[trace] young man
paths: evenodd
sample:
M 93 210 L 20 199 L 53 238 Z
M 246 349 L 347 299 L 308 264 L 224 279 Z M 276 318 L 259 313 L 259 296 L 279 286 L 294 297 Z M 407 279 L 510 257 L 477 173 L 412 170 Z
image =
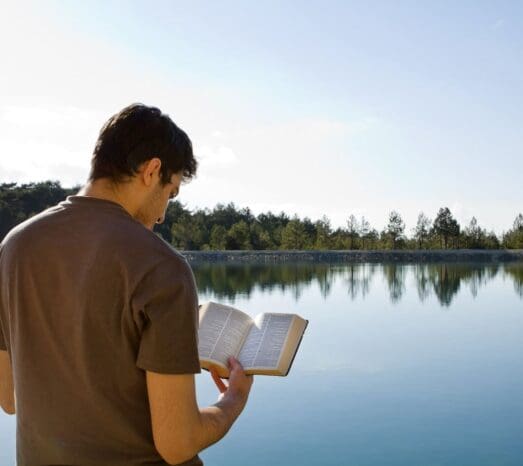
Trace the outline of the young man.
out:
M 194 374 L 200 372 L 197 344 L 198 315 L 196 290 L 192 272 L 185 259 L 150 230 L 156 222 L 162 222 L 169 199 L 177 195 L 181 182 L 192 178 L 196 171 L 191 142 L 185 133 L 156 108 L 133 104 L 111 117 L 101 130 L 93 155 L 89 182 L 78 194 L 39 214 L 13 229 L 0 245 L 0 406 L 8 413 L 17 415 L 17 461 L 19 466 L 56 465 L 202 465 L 198 452 L 222 438 L 242 411 L 247 401 L 253 380 L 233 357 L 230 361 L 231 374 L 227 385 L 213 372 L 213 378 L 221 394 L 216 404 L 200 409 L 196 402 Z

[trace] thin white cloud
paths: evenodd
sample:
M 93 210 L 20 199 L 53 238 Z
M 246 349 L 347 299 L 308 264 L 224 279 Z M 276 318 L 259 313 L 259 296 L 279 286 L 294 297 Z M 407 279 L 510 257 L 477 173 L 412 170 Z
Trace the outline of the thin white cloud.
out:
M 49 128 L 76 128 L 90 123 L 95 115 L 92 111 L 71 107 L 44 107 L 8 105 L 0 109 L 0 118 L 3 122 L 24 128 L 28 125 L 33 126 L 35 129 L 39 127 L 45 131 Z
M 259 126 L 252 128 L 243 130 L 238 132 L 239 136 L 245 135 L 254 137 L 269 134 L 275 137 L 282 136 L 287 140 L 291 140 L 303 137 L 320 139 L 324 137 L 341 136 L 348 136 L 369 131 L 378 124 L 380 120 L 376 117 L 365 117 L 353 121 L 322 118 L 294 120 L 288 122 L 271 125 Z
M 458 222 L 462 228 L 468 225 L 470 219 L 472 215 L 468 208 L 464 206 L 461 202 L 455 201 L 449 208 L 451 212 L 454 217 Z
M 199 161 L 202 168 L 204 169 L 219 166 L 229 166 L 238 162 L 238 158 L 232 149 L 229 147 L 221 145 L 219 146 L 204 145 L 200 147 L 196 145 L 194 152 Z
M 261 213 L 265 213 L 270 212 L 277 214 L 284 212 L 291 217 L 295 214 L 301 215 L 302 219 L 305 215 L 300 213 L 303 207 L 293 203 L 269 203 L 257 202 L 249 205 L 249 208 L 257 215 Z
M 219 130 L 215 130 L 212 132 L 212 136 L 215 138 L 220 139 L 227 139 L 227 137 L 225 133 Z
M 18 182 L 22 183 L 49 180 L 58 180 L 65 186 L 69 186 L 84 183 L 87 177 L 90 159 L 87 154 L 72 151 L 60 145 L 50 143 L 43 141 L 10 141 L 0 140 L 0 153 L 4 155 L 0 172 L 0 182 Z
M 52 106 L 21 106 L 7 105 L 0 108 L 0 152 L 3 156 L 0 178 L 3 182 L 11 181 L 24 182 L 52 179 L 61 181 L 66 186 L 84 182 L 87 176 L 90 162 L 90 154 L 102 121 L 101 116 L 94 111 L 72 107 Z
M 503 27 L 505 23 L 506 22 L 502 19 L 498 19 L 493 23 L 491 27 L 493 30 L 497 30 Z
M 20 169 L 12 168 L 8 168 L 3 165 L 0 165 L 0 183 L 17 182 L 25 178 L 25 173 Z M 4 158 L 5 156 L 7 154 L 4 154 Z
M 356 157 L 350 146 L 352 139 L 373 137 L 381 122 L 376 118 L 366 117 L 347 121 L 326 118 L 298 119 L 270 124 L 255 124 L 248 118 L 241 127 L 228 127 L 206 139 L 215 142 L 202 145 L 195 144 L 195 152 L 200 161 L 200 168 L 197 179 L 185 187 L 183 195 L 192 207 L 213 207 L 218 202 L 233 202 L 242 207 L 249 206 L 255 214 L 269 211 L 276 213 L 283 211 L 291 216 L 295 214 L 315 220 L 327 215 L 332 221 L 333 228 L 344 225 L 351 212 L 359 216 L 365 212 L 364 201 L 367 185 L 353 163 Z M 223 135 L 227 135 L 227 144 L 223 144 Z

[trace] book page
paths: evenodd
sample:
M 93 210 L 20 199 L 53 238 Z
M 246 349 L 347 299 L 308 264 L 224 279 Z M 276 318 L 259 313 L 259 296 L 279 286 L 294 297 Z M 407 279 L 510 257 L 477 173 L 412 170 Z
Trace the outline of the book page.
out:
M 218 361 L 227 366 L 227 360 L 230 355 L 237 356 L 243 342 L 253 321 L 250 316 L 238 310 L 231 307 L 215 303 L 206 303 L 200 310 L 199 337 L 199 357 Z
M 290 328 L 293 318 L 292 314 L 265 313 L 256 317 L 254 324 L 251 328 L 242 348 L 238 358 L 244 367 L 263 367 L 276 368 Z

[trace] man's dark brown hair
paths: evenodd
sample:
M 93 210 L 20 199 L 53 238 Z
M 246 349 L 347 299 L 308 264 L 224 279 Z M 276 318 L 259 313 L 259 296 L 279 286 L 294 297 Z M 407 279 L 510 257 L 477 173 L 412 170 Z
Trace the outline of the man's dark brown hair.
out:
M 185 181 L 189 180 L 196 174 L 197 162 L 192 151 L 192 144 L 187 134 L 172 121 L 169 116 L 163 113 L 158 108 L 136 103 L 130 105 L 111 117 L 101 129 L 93 154 L 89 178 L 90 182 L 100 178 L 108 178 L 116 182 L 121 182 L 136 174 L 141 164 L 154 157 L 158 157 L 161 161 L 161 180 L 164 185 L 170 181 L 172 174 L 181 172 Z

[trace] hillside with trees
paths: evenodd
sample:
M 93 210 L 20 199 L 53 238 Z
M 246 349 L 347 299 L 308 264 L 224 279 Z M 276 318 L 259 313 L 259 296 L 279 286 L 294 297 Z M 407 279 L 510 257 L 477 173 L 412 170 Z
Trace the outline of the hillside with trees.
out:
M 155 232 L 175 247 L 182 250 L 349 250 L 402 249 L 523 249 L 523 214 L 519 213 L 510 228 L 499 237 L 493 232 L 482 228 L 475 216 L 468 225 L 461 226 L 448 207 L 441 207 L 432 219 L 420 211 L 415 227 L 408 233 L 402 215 L 394 209 L 390 212 L 384 229 L 379 230 L 371 226 L 365 217 L 358 218 L 349 212 L 345 227 L 333 228 L 329 219 L 325 216 L 317 220 L 280 213 L 267 212 L 254 215 L 249 208 L 238 207 L 232 203 L 216 205 L 213 209 L 188 209 L 178 201 L 169 203 L 164 223 L 155 227 Z M 65 189 L 58 182 L 48 181 L 20 185 L 9 183 L 0 184 L 0 238 L 4 237 L 11 228 L 35 214 L 61 201 L 67 196 L 76 192 L 78 188 Z

